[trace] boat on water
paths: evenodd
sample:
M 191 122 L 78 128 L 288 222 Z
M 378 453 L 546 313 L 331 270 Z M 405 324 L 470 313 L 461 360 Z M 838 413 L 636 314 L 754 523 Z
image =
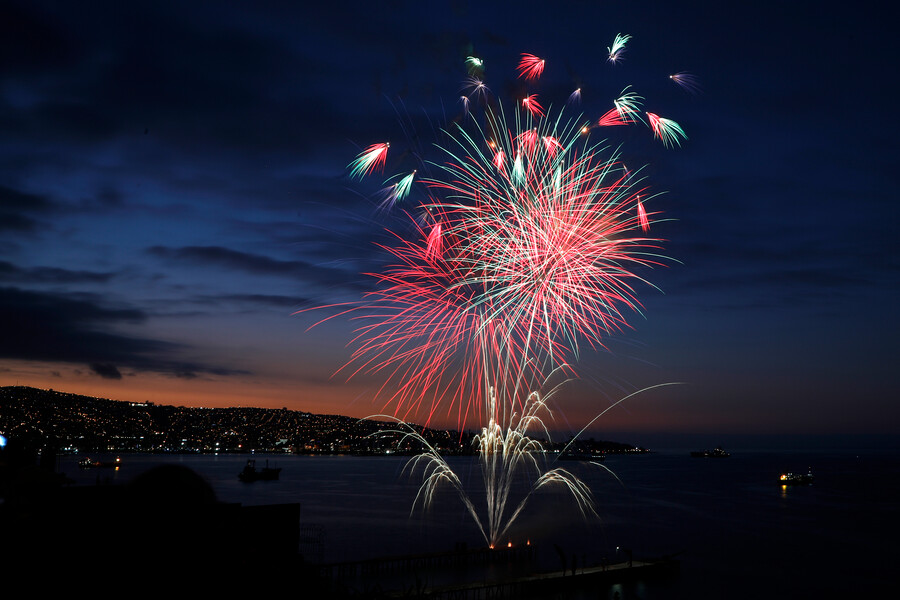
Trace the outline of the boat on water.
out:
M 267 459 L 265 467 L 257 468 L 254 460 L 250 458 L 242 471 L 238 474 L 238 478 L 244 482 L 252 482 L 261 480 L 268 481 L 279 479 L 281 468 L 269 467 Z
M 782 486 L 791 485 L 809 485 L 813 483 L 814 477 L 811 472 L 804 474 L 796 474 L 789 472 L 781 475 L 780 478 L 780 482 Z
M 717 447 L 712 450 L 692 451 L 691 456 L 695 458 L 722 458 L 729 457 L 730 453 L 726 452 L 723 448 Z
M 114 461 L 95 461 L 88 457 L 86 457 L 78 461 L 78 465 L 81 469 L 98 468 L 111 468 L 118 469 L 121 465 L 121 460 L 118 456 Z

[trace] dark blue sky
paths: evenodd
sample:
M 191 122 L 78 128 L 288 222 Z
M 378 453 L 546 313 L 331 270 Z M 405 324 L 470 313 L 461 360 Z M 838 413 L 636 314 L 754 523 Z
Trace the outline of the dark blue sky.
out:
M 600 116 L 626 84 L 646 98 L 646 108 L 680 122 L 689 138 L 680 149 L 665 149 L 641 127 L 609 133 L 629 162 L 643 164 L 659 210 L 670 220 L 655 227 L 674 263 L 648 275 L 662 291 L 639 290 L 645 317 L 631 317 L 632 330 L 609 341 L 611 354 L 584 354 L 578 372 L 586 381 L 558 406 L 559 427 L 578 426 L 623 394 L 660 382 L 686 382 L 636 398 L 607 416 L 601 429 L 652 432 L 900 434 L 898 363 L 898 127 L 891 114 L 898 94 L 895 33 L 882 9 L 811 3 L 620 2 L 504 3 L 467 2 L 305 3 L 181 2 L 10 2 L 0 10 L 0 381 L 108 396 L 185 404 L 250 404 L 365 416 L 382 408 L 373 398 L 377 378 L 330 379 L 348 357 L 353 323 L 337 320 L 307 332 L 315 315 L 291 316 L 297 309 L 358 299 L 372 284 L 362 273 L 378 269 L 383 258 L 372 245 L 400 221 L 375 210 L 378 183 L 349 181 L 346 166 L 362 148 L 379 141 L 431 143 L 439 126 L 457 115 L 467 54 L 486 60 L 485 81 L 496 94 L 514 101 L 517 57 L 528 51 L 548 61 L 539 89 L 543 103 L 560 106 L 580 84 L 585 116 Z M 696 74 L 704 93 L 689 95 L 666 78 L 679 70 Z M 605 51 L 619 32 L 632 35 L 623 61 L 612 66 Z

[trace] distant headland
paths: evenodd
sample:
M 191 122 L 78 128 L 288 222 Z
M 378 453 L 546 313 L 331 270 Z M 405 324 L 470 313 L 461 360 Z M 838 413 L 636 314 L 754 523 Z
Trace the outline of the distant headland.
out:
M 403 428 L 398 422 L 309 413 L 295 410 L 244 407 L 222 408 L 199 408 L 119 401 L 22 386 L 0 387 L 0 435 L 42 448 L 53 448 L 56 452 L 247 453 L 394 455 L 416 453 L 421 450 L 414 440 L 390 433 Z M 437 429 L 408 424 L 442 454 L 461 455 L 472 454 L 474 432 Z M 575 441 L 570 448 L 571 452 L 594 455 L 644 452 L 648 450 L 629 444 L 589 439 Z M 547 451 L 560 451 L 570 440 L 545 443 Z

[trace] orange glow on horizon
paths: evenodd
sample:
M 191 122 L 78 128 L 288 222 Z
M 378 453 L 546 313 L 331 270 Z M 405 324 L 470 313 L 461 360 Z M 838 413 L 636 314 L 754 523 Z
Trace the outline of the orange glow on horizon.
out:
M 366 402 L 365 386 L 339 382 L 314 384 L 298 380 L 265 380 L 252 376 L 222 376 L 201 374 L 193 378 L 180 378 L 154 373 L 129 373 L 124 370 L 122 379 L 104 379 L 81 367 L 20 361 L 9 361 L 4 363 L 9 369 L 0 380 L 0 386 L 18 385 L 120 401 L 140 403 L 147 402 L 162 405 L 215 408 L 238 407 L 283 408 L 321 414 L 336 414 L 361 418 L 383 411 L 373 402 Z

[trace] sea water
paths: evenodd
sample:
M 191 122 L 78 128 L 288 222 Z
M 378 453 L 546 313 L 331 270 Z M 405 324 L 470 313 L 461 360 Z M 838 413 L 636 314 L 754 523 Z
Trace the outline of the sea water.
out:
M 592 491 L 597 514 L 582 516 L 569 496 L 557 488 L 534 494 L 501 543 L 532 544 L 542 565 L 549 569 L 634 559 L 673 556 L 681 561 L 680 573 L 672 580 L 637 582 L 601 591 L 599 597 L 640 598 L 893 598 L 899 584 L 895 569 L 900 549 L 900 454 L 893 452 L 733 452 L 730 458 L 700 459 L 678 450 L 646 454 L 609 456 L 601 465 L 568 461 L 548 465 L 569 470 L 583 480 Z M 192 469 L 209 483 L 220 501 L 247 505 L 300 503 L 302 526 L 319 533 L 318 543 L 300 548 L 317 561 L 337 562 L 485 546 L 481 531 L 451 486 L 445 486 L 428 507 L 416 501 L 422 474 L 410 473 L 405 457 L 238 455 L 135 455 L 123 455 L 120 469 L 78 469 L 78 456 L 60 457 L 59 468 L 80 485 L 123 484 L 158 464 L 175 463 Z M 449 464 L 465 483 L 478 510 L 482 507 L 480 467 L 475 457 L 450 457 Z M 249 458 L 282 468 L 279 481 L 242 483 L 236 476 Z M 809 472 L 816 476 L 813 485 L 783 487 L 778 480 L 781 472 Z M 514 484 L 509 509 L 529 490 L 529 479 Z

